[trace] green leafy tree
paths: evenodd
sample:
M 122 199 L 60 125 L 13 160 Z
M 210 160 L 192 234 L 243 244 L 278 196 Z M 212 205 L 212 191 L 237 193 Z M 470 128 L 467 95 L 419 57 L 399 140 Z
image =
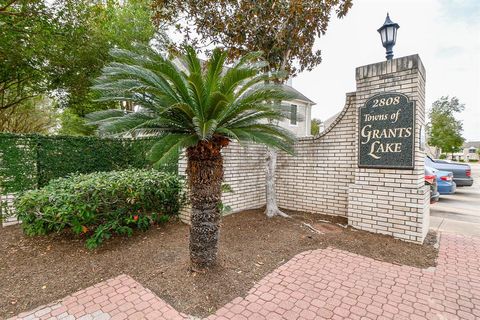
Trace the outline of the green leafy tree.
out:
M 429 138 L 429 144 L 438 147 L 445 153 L 452 153 L 460 151 L 465 140 L 462 136 L 462 122 L 455 119 L 455 114 L 464 111 L 465 106 L 458 101 L 460 100 L 456 97 L 449 98 L 448 96 L 444 96 L 433 103 L 429 113 L 430 122 L 428 126 Z
M 77 114 L 73 110 L 69 109 L 64 109 L 59 116 L 59 119 L 61 123 L 61 126 L 57 133 L 63 135 L 80 136 L 90 136 L 95 135 L 95 127 L 87 124 L 84 117 L 82 117 Z
M 321 51 L 314 49 L 315 39 L 326 33 L 332 13 L 341 18 L 346 15 L 352 4 L 352 0 L 293 1 L 249 0 L 245 1 L 229 0 L 212 1 L 206 0 L 189 1 L 177 0 L 154 0 L 152 6 L 155 10 L 154 19 L 158 25 L 171 24 L 182 21 L 174 26 L 184 37 L 184 42 L 199 44 L 211 43 L 228 48 L 231 59 L 253 51 L 262 51 L 264 58 L 268 63 L 264 69 L 276 72 L 283 70 L 288 72 L 284 76 L 292 76 L 304 70 L 310 70 L 321 62 Z
M 315 119 L 315 118 L 311 120 L 311 134 L 314 135 L 318 135 L 320 132 L 320 127 L 322 123 L 323 122 L 319 119 Z
M 28 133 L 47 133 L 52 131 L 57 123 L 57 114 L 52 102 L 45 94 L 48 90 L 49 84 L 48 78 L 43 68 L 47 65 L 51 55 L 49 49 L 54 43 L 53 39 L 57 31 L 50 18 L 51 12 L 49 8 L 43 1 L 33 0 L 6 0 L 0 2 L 0 131 L 5 132 Z
M 34 102 L 37 96 L 49 96 L 56 101 L 60 109 L 69 110 L 61 119 L 63 131 L 79 135 L 93 133 L 83 122 L 83 116 L 90 112 L 115 107 L 112 103 L 95 103 L 96 95 L 89 91 L 93 80 L 101 74 L 102 67 L 110 61 L 109 50 L 115 47 L 129 48 L 138 43 L 147 44 L 154 38 L 156 33 L 151 18 L 150 0 L 114 0 L 108 1 L 74 0 L 58 0 L 54 1 L 40 0 L 0 0 L 0 110 L 8 109 L 29 101 Z
M 332 13 L 340 18 L 346 14 L 352 5 L 352 0 L 292 1 L 250 0 L 246 1 L 228 0 L 213 1 L 205 0 L 190 1 L 176 0 L 154 0 L 152 5 L 155 10 L 154 20 L 160 25 L 166 23 L 175 24 L 176 28 L 184 37 L 184 42 L 207 45 L 211 43 L 227 48 L 232 59 L 252 51 L 261 51 L 267 64 L 264 68 L 264 72 L 273 72 L 282 75 L 272 80 L 278 83 L 283 83 L 288 78 L 304 70 L 311 70 L 321 62 L 321 51 L 314 49 L 315 38 L 325 35 Z M 269 149 L 267 153 L 266 174 L 266 215 L 270 217 L 278 215 L 288 216 L 277 207 L 275 188 L 275 175 L 277 155 L 275 149 Z
M 36 96 L 36 97 L 6 109 L 0 110 L 0 132 L 25 133 L 37 133 L 44 134 L 53 133 L 57 125 L 58 115 L 57 110 L 54 106 L 51 100 L 43 96 Z
M 291 153 L 293 138 L 290 132 L 276 125 L 264 123 L 269 120 L 280 120 L 285 118 L 285 114 L 268 102 L 295 98 L 280 86 L 263 84 L 276 75 L 260 73 L 266 65 L 258 60 L 260 54 L 252 53 L 244 56 L 227 69 L 225 65 L 227 54 L 216 48 L 207 62 L 203 64 L 192 47 L 187 47 L 184 54 L 178 57 L 183 69 L 148 47 L 135 52 L 123 50 L 112 50 L 115 62 L 108 64 L 94 87 L 102 96 L 102 101 L 129 101 L 141 107 L 137 113 L 120 110 L 99 111 L 88 116 L 99 128 L 100 133 L 158 136 L 158 140 L 150 151 L 150 157 L 158 168 L 177 157 L 180 148 L 186 148 L 188 181 L 192 209 L 190 235 L 190 256 L 193 268 L 197 270 L 207 268 L 215 263 L 217 253 L 219 225 L 222 210 L 221 197 L 223 174 L 223 162 L 221 150 L 232 141 L 259 143 Z
M 63 49 L 63 54 L 57 54 L 50 64 L 52 73 L 56 73 L 55 90 L 59 91 L 59 98 L 62 108 L 71 108 L 78 116 L 83 116 L 93 111 L 109 108 L 113 104 L 102 104 L 95 101 L 98 97 L 90 91 L 93 80 L 101 74 L 102 67 L 110 61 L 109 50 L 116 47 L 129 48 L 137 44 L 147 44 L 154 38 L 155 30 L 150 18 L 151 12 L 148 0 L 106 1 L 105 3 L 86 0 L 76 1 L 56 1 L 54 6 L 58 14 L 58 18 L 62 23 L 63 35 L 56 46 L 58 50 Z
M 12 0 L 0 1 L 0 111 L 15 107 L 45 92 L 48 88 L 48 82 L 43 71 L 44 66 L 48 64 L 49 58 L 48 48 L 53 44 L 52 39 L 56 31 L 49 18 L 50 10 L 42 1 Z
M 88 135 L 93 134 L 93 129 L 84 123 L 84 116 L 94 111 L 117 107 L 119 103 L 100 103 L 95 100 L 99 97 L 90 90 L 94 79 L 100 75 L 102 67 L 110 61 L 109 50 L 116 47 L 129 48 L 138 44 L 148 44 L 155 36 L 155 29 L 151 19 L 150 1 L 146 0 L 136 0 L 95 2 L 84 0 L 80 1 L 56 1 L 55 7 L 60 19 L 65 22 L 63 27 L 64 35 L 57 45 L 59 49 L 67 48 L 63 54 L 58 54 L 51 62 L 51 71 L 56 74 L 55 89 L 61 108 L 68 111 L 61 116 L 62 126 L 61 132 L 76 135 Z M 124 108 L 131 108 L 130 104 L 124 104 Z

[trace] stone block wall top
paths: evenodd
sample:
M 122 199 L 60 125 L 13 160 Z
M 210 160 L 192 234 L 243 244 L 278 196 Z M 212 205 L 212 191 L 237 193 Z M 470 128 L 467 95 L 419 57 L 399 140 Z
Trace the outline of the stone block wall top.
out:
M 356 80 L 359 81 L 369 78 L 375 77 L 386 78 L 381 76 L 386 76 L 393 77 L 393 74 L 398 72 L 407 71 L 417 70 L 423 79 L 424 81 L 426 76 L 425 68 L 418 54 L 412 55 L 384 61 L 380 62 L 359 67 L 356 68 Z

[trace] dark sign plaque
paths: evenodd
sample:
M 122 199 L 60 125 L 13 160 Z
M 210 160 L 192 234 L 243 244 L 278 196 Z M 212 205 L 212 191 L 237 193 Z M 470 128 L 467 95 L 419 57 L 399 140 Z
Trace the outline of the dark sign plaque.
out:
M 379 168 L 414 169 L 415 129 L 415 107 L 414 102 L 409 101 L 408 97 L 403 94 L 397 93 L 382 93 L 369 98 L 359 111 L 359 156 L 358 166 L 366 168 Z

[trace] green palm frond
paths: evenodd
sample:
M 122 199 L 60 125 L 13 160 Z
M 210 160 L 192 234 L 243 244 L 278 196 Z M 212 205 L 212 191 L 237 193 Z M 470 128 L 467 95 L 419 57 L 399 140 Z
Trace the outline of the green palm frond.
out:
M 179 152 L 182 148 L 197 144 L 199 140 L 195 135 L 183 134 L 169 134 L 160 137 L 158 141 L 153 145 L 147 156 L 154 163 L 154 167 L 159 168 L 163 166 L 171 163 L 178 158 Z
M 127 114 L 125 111 L 116 109 L 111 109 L 107 110 L 103 110 L 90 113 L 86 116 L 87 119 L 92 125 L 97 124 L 96 122 L 108 119 L 114 118 L 121 117 Z
M 276 148 L 291 154 L 293 153 L 293 144 L 294 138 L 291 133 L 283 132 L 282 128 L 278 127 L 272 129 L 267 131 L 262 128 L 248 127 L 244 127 L 240 128 L 234 128 L 230 130 L 238 137 L 240 141 L 247 142 L 253 142 L 258 144 L 262 144 L 266 145 L 270 147 Z
M 227 126 L 230 127 L 235 128 L 256 124 L 261 120 L 265 119 L 269 119 L 270 121 L 275 120 L 281 121 L 286 117 L 281 112 L 275 111 L 267 110 L 258 112 L 252 111 L 234 119 L 228 122 Z
M 220 83 L 219 79 L 224 69 L 225 62 L 227 57 L 226 53 L 217 48 L 214 50 L 212 55 L 206 66 L 207 68 L 205 85 L 207 90 L 205 94 L 209 95 L 217 90 L 217 88 Z
M 139 47 L 132 51 L 116 49 L 110 51 L 114 61 L 105 66 L 100 77 L 96 80 L 92 89 L 99 93 L 100 101 L 130 101 L 140 109 L 136 112 L 127 112 L 120 110 L 109 110 L 96 112 L 87 116 L 89 123 L 97 125 L 100 133 L 115 135 L 124 134 L 157 136 L 160 140 L 153 146 L 149 156 L 156 166 L 161 166 L 173 157 L 178 156 L 179 149 L 193 146 L 202 141 L 222 136 L 234 141 L 259 143 L 292 153 L 293 136 L 290 132 L 276 125 L 272 124 L 272 120 L 283 120 L 287 116 L 278 102 L 297 98 L 293 94 L 285 90 L 283 86 L 271 82 L 279 74 L 264 74 L 265 64 L 260 58 L 262 53 L 253 52 L 242 57 L 230 67 L 226 66 L 227 53 L 219 49 L 214 50 L 209 60 L 204 63 L 199 59 L 194 49 L 190 47 L 185 48 L 185 54 L 179 57 L 177 62 L 172 62 L 150 47 Z
M 121 135 L 125 133 L 130 133 L 130 131 L 138 128 L 142 126 L 146 121 L 153 120 L 151 116 L 145 113 L 141 112 L 134 113 L 129 113 L 121 117 L 117 117 L 98 121 L 94 122 L 90 122 L 91 125 L 95 123 L 99 125 L 99 130 L 102 135 L 106 134 L 115 135 Z

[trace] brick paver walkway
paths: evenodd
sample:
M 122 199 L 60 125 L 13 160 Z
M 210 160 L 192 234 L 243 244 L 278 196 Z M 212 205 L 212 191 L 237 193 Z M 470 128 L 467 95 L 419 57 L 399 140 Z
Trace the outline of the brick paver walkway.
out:
M 437 268 L 423 269 L 390 264 L 332 248 L 305 252 L 298 255 L 263 279 L 251 289 L 245 298 L 236 298 L 207 319 L 353 319 L 480 319 L 480 238 L 442 234 Z M 19 315 L 18 319 L 187 319 L 194 318 L 180 313 L 128 276 L 121 275 L 74 294 L 52 305 L 41 307 L 33 311 Z

